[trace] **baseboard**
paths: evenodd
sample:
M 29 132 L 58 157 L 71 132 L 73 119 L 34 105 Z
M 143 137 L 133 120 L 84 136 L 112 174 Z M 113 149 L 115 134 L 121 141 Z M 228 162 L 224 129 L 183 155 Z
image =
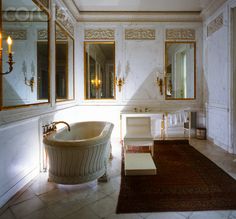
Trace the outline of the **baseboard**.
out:
M 35 178 L 39 173 L 39 168 L 35 168 L 19 181 L 3 195 L 0 198 L 0 216 L 2 211 L 2 210 L 6 209 L 5 208 L 6 203 L 21 190 L 25 187 L 27 188 L 29 186 L 26 186 L 29 182 Z M 2 208 L 3 206 L 3 209 Z

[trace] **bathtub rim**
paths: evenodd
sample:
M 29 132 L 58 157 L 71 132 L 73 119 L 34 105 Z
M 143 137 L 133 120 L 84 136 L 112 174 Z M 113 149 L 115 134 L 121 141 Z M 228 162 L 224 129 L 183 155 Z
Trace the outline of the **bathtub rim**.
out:
M 114 127 L 114 124 L 110 122 L 104 121 L 85 121 L 83 122 L 78 122 L 70 124 L 71 128 L 74 126 L 81 124 L 96 123 L 104 123 L 104 126 L 99 135 L 91 138 L 76 140 L 70 140 L 56 139 L 57 135 L 63 132 L 68 132 L 67 127 L 61 129 L 51 133 L 43 138 L 43 143 L 49 146 L 63 147 L 67 147 L 72 146 L 70 147 L 82 146 L 93 147 L 95 146 L 103 143 L 110 139 L 111 133 Z

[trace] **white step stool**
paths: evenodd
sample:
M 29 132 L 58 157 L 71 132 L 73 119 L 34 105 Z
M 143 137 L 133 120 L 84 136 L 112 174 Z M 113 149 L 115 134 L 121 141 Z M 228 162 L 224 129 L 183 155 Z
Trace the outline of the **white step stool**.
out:
M 156 167 L 153 161 L 152 157 L 150 153 L 125 153 L 125 175 L 156 175 Z

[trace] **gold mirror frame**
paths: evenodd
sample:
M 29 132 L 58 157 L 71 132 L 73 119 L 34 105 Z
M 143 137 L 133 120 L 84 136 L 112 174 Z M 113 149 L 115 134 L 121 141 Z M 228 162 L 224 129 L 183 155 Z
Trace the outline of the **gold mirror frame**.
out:
M 50 0 L 46 0 L 48 1 L 48 8 L 43 5 L 39 0 L 31 0 L 34 4 L 42 10 L 47 16 L 48 17 L 47 21 L 47 25 L 48 49 L 48 95 L 47 102 L 37 103 L 23 104 L 21 105 L 3 106 L 3 75 L 0 75 L 0 111 L 5 110 L 11 109 L 22 108 L 36 105 L 40 105 L 49 104 L 51 95 L 50 92 L 50 26 L 51 14 L 49 9 L 50 7 Z M 3 31 L 2 25 L 3 21 L 2 16 L 3 16 L 2 9 L 2 1 L 4 0 L 0 0 L 0 8 L 1 12 L 0 19 L 0 33 L 4 32 Z M 2 72 L 2 60 L 0 60 L 0 68 Z M 37 84 L 37 98 L 39 101 L 38 94 L 38 81 Z M 2 45 L 2 41 L 0 44 Z
M 166 41 L 165 44 L 165 70 L 164 74 L 165 82 L 165 100 L 195 100 L 196 98 L 196 42 L 194 41 Z M 194 48 L 194 67 L 193 65 L 194 71 L 194 83 L 193 81 L 194 89 L 194 97 L 190 98 L 182 98 L 168 97 L 167 92 L 168 87 L 169 85 L 167 80 L 168 64 L 168 44 L 193 44 Z
M 116 89 L 115 78 L 116 74 L 115 69 L 116 64 L 115 63 L 115 41 L 84 41 L 84 99 L 87 100 L 115 100 L 116 98 Z M 113 87 L 114 97 L 110 98 L 88 98 L 87 95 L 88 90 L 87 83 L 88 85 L 87 72 L 87 60 L 88 58 L 86 54 L 86 46 L 93 44 L 108 44 L 113 45 L 113 66 L 114 64 L 113 69 Z
M 69 63 L 67 63 L 67 70 L 66 75 L 67 79 L 66 86 L 67 97 L 68 98 L 64 99 L 57 98 L 57 88 L 56 81 L 57 73 L 56 75 L 57 67 L 57 59 L 55 58 L 55 99 L 56 103 L 59 103 L 69 101 L 73 101 L 75 98 L 75 74 L 74 70 L 75 60 L 75 51 L 74 42 L 74 38 L 60 23 L 60 22 L 55 21 L 55 55 L 56 57 L 56 51 L 57 35 L 56 26 L 58 26 L 63 32 L 68 37 L 73 41 L 73 55 L 72 53 L 73 59 L 72 74 L 74 75 L 72 76 L 73 82 L 73 98 L 69 98 L 68 94 L 69 92 L 69 83 L 70 83 L 68 78 L 69 76 L 68 67 Z M 69 55 L 67 50 L 67 61 L 68 59 L 68 55 Z

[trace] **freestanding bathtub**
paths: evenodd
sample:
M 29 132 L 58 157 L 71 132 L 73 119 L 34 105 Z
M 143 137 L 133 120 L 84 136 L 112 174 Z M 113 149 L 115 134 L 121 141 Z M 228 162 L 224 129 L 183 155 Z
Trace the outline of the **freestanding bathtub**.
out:
M 87 122 L 72 123 L 70 132 L 65 128 L 46 136 L 43 140 L 49 160 L 49 181 L 51 181 L 62 184 L 78 184 L 94 180 L 106 175 L 108 161 L 110 153 L 110 138 L 114 125 L 108 122 L 92 121 Z

